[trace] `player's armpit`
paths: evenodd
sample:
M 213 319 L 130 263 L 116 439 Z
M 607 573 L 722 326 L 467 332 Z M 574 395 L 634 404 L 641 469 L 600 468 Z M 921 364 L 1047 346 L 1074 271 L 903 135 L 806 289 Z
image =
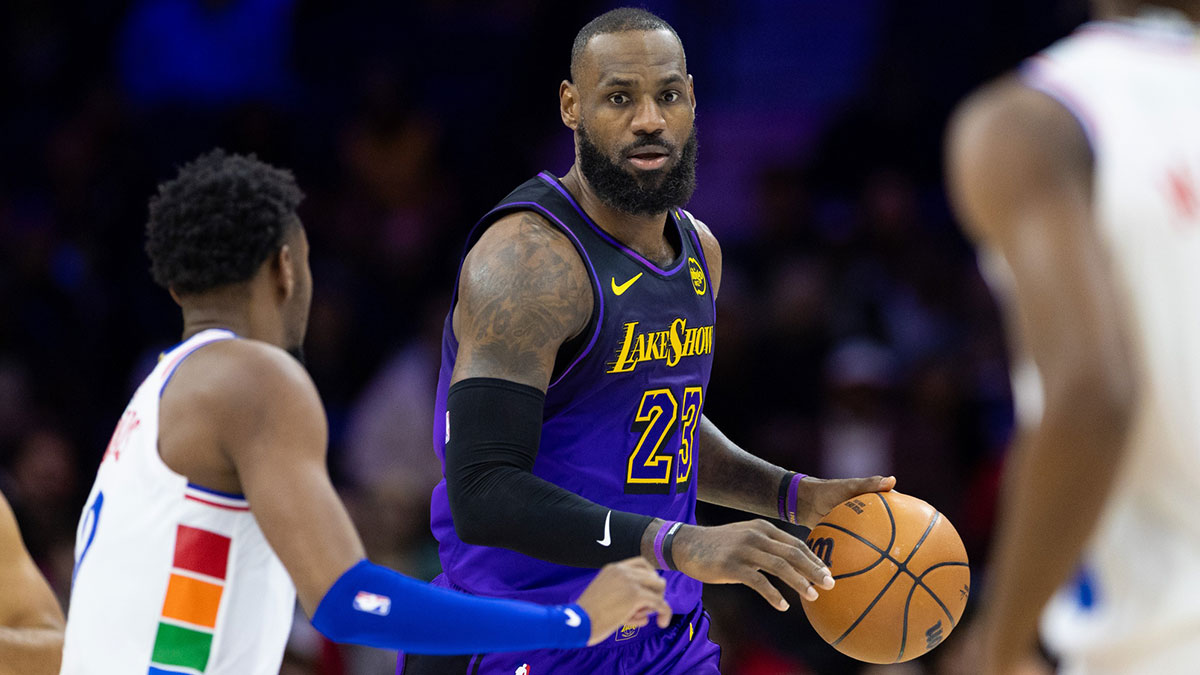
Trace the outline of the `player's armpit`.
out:
M 948 174 L 953 202 L 967 229 L 978 239 L 1002 254 L 1014 279 L 1015 331 L 1039 368 L 1046 403 L 1038 429 L 1025 430 L 1010 458 L 989 590 L 987 658 L 991 667 L 1003 668 L 1020 659 L 1033 644 L 1038 614 L 1052 593 L 1070 575 L 1111 488 L 1114 467 L 1120 460 L 1136 397 L 1135 375 L 1124 329 L 1126 318 L 1092 211 L 1092 158 L 1085 134 L 1076 119 L 1058 102 L 1011 79 L 981 91 L 957 111 L 948 138 Z
M 49 675 L 59 670 L 63 640 L 64 617 L 53 592 L 31 559 L 22 541 L 12 512 L 4 498 L 0 494 L 0 590 L 0 658 L 0 675 Z
M 203 349 L 185 363 L 197 371 L 205 368 L 222 383 L 222 397 L 211 409 L 222 449 L 236 469 L 240 487 L 263 534 L 288 571 L 295 584 L 300 603 L 310 616 L 330 586 L 350 567 L 364 557 L 363 546 L 344 507 L 333 488 L 326 469 L 327 426 L 324 411 L 311 378 L 294 358 L 277 348 L 250 340 L 231 340 Z
M 559 346 L 586 328 L 595 300 L 585 265 L 568 238 L 538 215 L 530 212 L 519 212 L 499 219 L 483 234 L 465 258 L 459 280 L 458 297 L 453 316 L 454 332 L 459 344 L 452 382 L 474 377 L 496 377 L 546 390 Z

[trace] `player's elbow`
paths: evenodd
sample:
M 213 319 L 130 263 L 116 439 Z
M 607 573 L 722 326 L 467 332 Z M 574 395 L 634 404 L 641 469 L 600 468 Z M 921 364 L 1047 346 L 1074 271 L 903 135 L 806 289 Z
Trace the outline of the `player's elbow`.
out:
M 453 522 L 456 534 L 463 543 L 479 546 L 502 546 L 502 527 L 498 526 L 496 503 L 485 494 L 481 494 L 465 489 L 454 489 L 448 482 L 447 489 Z

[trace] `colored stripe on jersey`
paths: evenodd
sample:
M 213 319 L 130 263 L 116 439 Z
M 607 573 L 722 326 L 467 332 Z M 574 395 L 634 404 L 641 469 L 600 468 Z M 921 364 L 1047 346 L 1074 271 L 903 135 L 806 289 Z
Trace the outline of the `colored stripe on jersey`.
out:
M 231 538 L 195 527 L 178 525 L 174 560 L 151 659 L 150 675 L 157 672 L 190 673 L 203 673 L 208 663 L 226 577 Z M 161 670 L 181 667 L 186 670 Z
M 188 483 L 185 493 L 186 499 L 217 508 L 233 511 L 249 511 L 248 503 L 243 496 L 226 493 Z

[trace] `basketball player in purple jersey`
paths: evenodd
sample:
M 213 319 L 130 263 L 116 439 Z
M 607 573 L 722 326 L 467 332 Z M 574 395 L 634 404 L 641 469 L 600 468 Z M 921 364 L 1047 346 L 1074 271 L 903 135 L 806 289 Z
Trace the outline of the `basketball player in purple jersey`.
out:
M 713 351 L 715 300 L 721 281 L 721 250 L 709 229 L 681 208 L 693 193 L 696 150 L 694 93 L 680 40 L 668 23 L 644 10 L 619 8 L 588 23 L 575 38 L 570 80 L 560 86 L 561 117 L 575 133 L 576 163 L 562 180 L 544 172 L 519 187 L 483 218 L 469 237 L 446 327 L 433 437 L 446 477 L 434 490 L 431 519 L 445 573 L 434 583 L 476 594 L 547 602 L 572 597 L 602 564 L 639 553 L 663 571 L 675 618 L 666 629 L 629 627 L 595 647 L 574 652 L 547 650 L 455 658 L 402 655 L 397 671 L 406 674 L 717 673 L 720 649 L 707 638 L 708 620 L 700 605 L 702 583 L 744 583 L 781 611 L 788 605 L 763 574 L 772 573 L 810 600 L 834 582 L 825 566 L 802 542 L 763 520 L 712 527 L 695 526 L 696 499 L 810 526 L 848 496 L 893 487 L 893 477 L 820 481 L 765 463 L 729 441 L 703 414 Z

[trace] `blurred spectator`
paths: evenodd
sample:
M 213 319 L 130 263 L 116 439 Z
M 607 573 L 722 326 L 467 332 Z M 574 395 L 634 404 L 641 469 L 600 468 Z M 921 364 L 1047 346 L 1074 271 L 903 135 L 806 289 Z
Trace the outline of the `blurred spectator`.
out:
M 888 349 L 867 339 L 858 338 L 845 341 L 834 349 L 825 364 L 825 409 L 821 417 L 820 429 L 821 451 L 818 475 L 825 477 L 850 477 L 876 474 L 889 475 L 894 473 L 896 457 L 897 417 L 892 405 L 891 389 L 893 385 L 893 357 Z

